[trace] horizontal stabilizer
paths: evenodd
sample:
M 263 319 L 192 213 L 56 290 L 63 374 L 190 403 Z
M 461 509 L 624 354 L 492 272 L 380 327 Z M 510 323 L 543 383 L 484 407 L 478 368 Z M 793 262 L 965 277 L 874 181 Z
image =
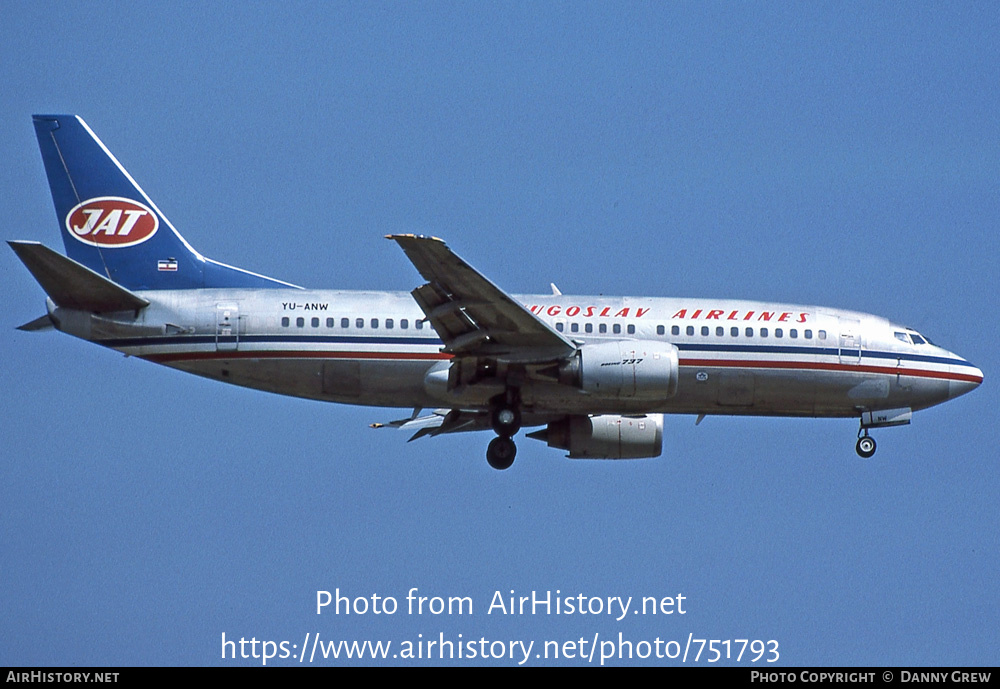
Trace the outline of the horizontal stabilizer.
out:
M 108 312 L 137 310 L 148 305 L 148 301 L 79 263 L 37 242 L 17 241 L 7 241 L 10 246 L 57 306 L 93 312 Z

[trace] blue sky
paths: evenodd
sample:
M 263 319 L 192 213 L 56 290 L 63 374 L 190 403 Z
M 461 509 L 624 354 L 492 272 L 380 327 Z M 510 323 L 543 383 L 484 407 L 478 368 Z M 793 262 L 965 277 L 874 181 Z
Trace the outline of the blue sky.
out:
M 44 294 L 10 251 L 0 254 L 4 283 L 0 495 L 5 513 L 0 538 L 0 665 L 257 664 L 221 660 L 221 635 L 301 643 L 307 631 L 326 640 L 528 640 L 742 638 L 778 640 L 781 665 L 995 665 L 998 640 L 996 410 L 997 219 L 1000 215 L 1000 57 L 995 48 L 1000 12 L 993 3 L 501 3 L 36 3 L 7 3 L 0 55 L 0 174 L 6 237 L 62 246 L 29 115 L 66 111 L 83 116 L 186 238 L 206 256 L 310 287 L 411 290 L 420 277 L 385 233 L 434 233 L 509 292 L 545 293 L 553 280 L 563 292 L 763 299 L 857 309 L 913 326 L 983 368 L 987 382 L 969 396 L 915 415 L 912 426 L 878 432 L 879 454 L 865 462 L 853 454 L 857 421 L 715 418 L 667 417 L 662 458 L 633 462 L 577 462 L 524 438 L 513 469 L 496 473 L 484 463 L 485 433 L 405 443 L 406 434 L 368 429 L 399 411 L 327 405 L 221 385 L 116 354 L 59 334 L 14 331 L 43 312 Z M 486 613 L 495 591 L 605 597 L 686 596 L 685 616 L 505 616 Z M 469 596 L 473 616 L 315 615 L 316 590 L 404 598 L 413 586 L 426 596 Z

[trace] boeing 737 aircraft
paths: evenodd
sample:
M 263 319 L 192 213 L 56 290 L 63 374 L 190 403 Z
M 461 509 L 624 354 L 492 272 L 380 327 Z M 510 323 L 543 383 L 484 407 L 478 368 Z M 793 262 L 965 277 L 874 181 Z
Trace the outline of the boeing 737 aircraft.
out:
M 391 235 L 426 282 L 408 293 L 306 289 L 205 258 L 190 246 L 80 117 L 67 115 L 33 117 L 67 257 L 34 241 L 10 241 L 10 245 L 47 294 L 47 314 L 20 327 L 25 330 L 55 329 L 127 354 L 216 380 L 287 395 L 351 404 L 413 408 L 409 417 L 381 425 L 414 431 L 412 438 L 463 431 L 493 430 L 486 458 L 495 469 L 509 468 L 517 452 L 513 438 L 522 427 L 543 427 L 526 435 L 567 451 L 570 458 L 619 459 L 654 457 L 662 453 L 663 414 L 746 415 L 859 418 L 857 453 L 866 459 L 876 451 L 869 429 L 908 424 L 912 413 L 974 390 L 984 380 L 981 370 L 914 330 L 873 315 L 822 307 L 719 299 L 575 296 L 561 294 L 511 295 L 482 275 L 435 237 Z

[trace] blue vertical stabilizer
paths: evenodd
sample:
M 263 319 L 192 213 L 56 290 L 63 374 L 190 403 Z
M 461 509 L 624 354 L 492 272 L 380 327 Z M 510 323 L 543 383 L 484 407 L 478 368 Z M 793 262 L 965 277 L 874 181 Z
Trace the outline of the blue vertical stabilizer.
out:
M 70 258 L 130 290 L 218 288 L 286 288 L 294 285 L 219 263 L 203 257 L 181 237 L 168 220 L 81 118 L 71 115 L 34 115 L 33 120 L 67 254 Z

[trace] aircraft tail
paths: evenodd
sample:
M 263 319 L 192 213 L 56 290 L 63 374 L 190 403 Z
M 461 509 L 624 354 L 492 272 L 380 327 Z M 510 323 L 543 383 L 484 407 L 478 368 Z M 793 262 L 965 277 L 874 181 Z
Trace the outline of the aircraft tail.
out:
M 204 257 L 188 244 L 124 168 L 80 117 L 71 115 L 34 115 L 33 120 L 67 254 L 74 261 L 128 290 L 187 289 L 207 287 L 286 288 L 294 285 L 213 261 Z
M 150 302 L 75 261 L 62 255 L 43 245 L 35 242 L 9 241 L 10 246 L 46 292 L 56 306 L 99 313 L 136 310 L 146 307 Z

